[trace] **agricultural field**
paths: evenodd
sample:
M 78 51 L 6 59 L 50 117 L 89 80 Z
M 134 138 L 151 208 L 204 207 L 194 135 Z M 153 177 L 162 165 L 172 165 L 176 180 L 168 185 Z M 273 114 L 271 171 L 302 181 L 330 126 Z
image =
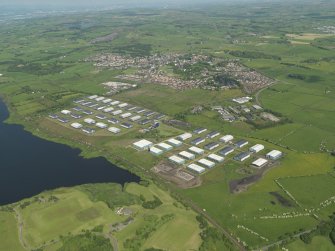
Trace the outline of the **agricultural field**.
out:
M 10 117 L 7 122 L 20 124 L 34 135 L 81 149 L 84 157 L 103 156 L 111 162 L 135 173 L 145 180 L 151 180 L 150 185 L 129 184 L 124 188 L 107 185 L 93 185 L 50 191 L 7 207 L 0 212 L 0 234 L 7 237 L 0 244 L 0 250 L 16 249 L 75 250 L 81 242 L 90 245 L 94 239 L 104 247 L 112 249 L 116 239 L 118 250 L 148 250 L 152 248 L 169 250 L 222 250 L 226 243 L 223 239 L 205 239 L 201 233 L 214 225 L 221 235 L 230 236 L 238 248 L 257 249 L 264 247 L 276 248 L 273 244 L 278 242 L 291 250 L 312 249 L 319 245 L 330 250 L 333 246 L 328 238 L 317 236 L 307 245 L 298 239 L 300 235 L 315 228 L 335 211 L 334 174 L 335 160 L 331 153 L 335 148 L 335 70 L 334 34 L 324 31 L 331 24 L 335 7 L 331 1 L 321 1 L 318 6 L 310 3 L 303 6 L 293 3 L 266 3 L 256 6 L 245 4 L 249 11 L 236 4 L 187 10 L 179 9 L 118 10 L 102 12 L 91 12 L 14 21 L 1 26 L 0 75 L 0 94 L 10 110 Z M 193 174 L 200 180 L 196 187 L 187 188 L 174 185 L 152 171 L 158 164 L 165 163 L 168 157 L 190 146 L 189 140 L 180 148 L 158 157 L 146 151 L 135 150 L 131 144 L 144 138 L 156 144 L 200 127 L 216 130 L 222 135 L 230 134 L 250 142 L 247 147 L 236 152 L 248 151 L 249 147 L 257 143 L 263 144 L 266 149 L 241 164 L 231 157 L 200 175 Z M 221 67 L 236 62 L 255 74 L 271 80 L 271 84 L 251 93 L 226 76 L 221 77 L 236 84 L 232 87 L 207 89 L 196 86 L 181 89 L 135 78 L 121 81 L 137 86 L 111 95 L 108 87 L 102 83 L 120 81 L 120 76 L 134 74 L 137 70 L 132 66 L 127 68 L 97 67 L 89 58 L 105 54 L 122 55 L 122 59 L 142 60 L 151 57 L 161 60 L 161 55 L 182 55 L 186 58 L 205 56 L 213 61 L 197 63 L 184 72 L 172 65 L 166 65 L 158 69 L 173 78 L 197 78 L 209 68 L 220 67 L 210 62 L 221 62 Z M 106 130 L 97 129 L 95 134 L 89 135 L 47 116 L 75 106 L 73 101 L 91 95 L 104 96 L 167 115 L 166 120 L 178 120 L 177 125 L 160 120 L 160 126 L 153 130 L 137 125 L 115 136 Z M 245 109 L 257 104 L 263 111 L 279 118 L 279 123 L 267 123 L 261 127 L 239 115 L 237 121 L 226 122 L 211 108 L 217 106 L 228 107 L 234 105 L 232 98 L 252 97 Z M 251 163 L 258 157 L 264 157 L 269 149 L 277 149 L 284 155 L 267 168 L 258 171 Z M 247 179 L 254 175 L 258 178 L 236 193 L 232 193 L 231 182 Z M 132 219 L 116 212 L 116 207 L 127 207 L 133 212 Z M 211 225 L 201 229 L 196 217 L 200 213 Z M 160 205 L 153 209 L 144 208 L 142 204 L 151 206 L 160 201 Z M 70 122 L 83 122 L 83 117 Z

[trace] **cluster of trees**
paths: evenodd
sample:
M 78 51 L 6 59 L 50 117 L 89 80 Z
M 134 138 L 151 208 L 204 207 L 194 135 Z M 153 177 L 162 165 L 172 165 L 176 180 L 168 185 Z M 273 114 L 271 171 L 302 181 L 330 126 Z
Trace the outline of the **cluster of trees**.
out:
M 161 204 L 162 206 L 162 201 L 156 196 L 154 196 L 154 199 L 150 201 L 143 201 L 142 206 L 143 208 L 148 209 L 154 209 L 160 206 Z
M 252 51 L 225 51 L 228 53 L 233 56 L 242 58 L 259 59 L 266 59 L 281 60 L 281 57 L 274 55 L 266 54 L 262 52 Z
M 65 67 L 57 63 L 44 64 L 31 62 L 15 61 L 9 67 L 8 65 L 7 71 L 10 72 L 22 72 L 41 76 L 44 75 L 59 73 L 64 70 Z
M 118 54 L 128 55 L 134 57 L 141 57 L 150 56 L 152 50 L 152 46 L 150 44 L 136 43 L 132 43 L 132 44 L 117 46 L 112 49 L 114 53 L 120 53 Z

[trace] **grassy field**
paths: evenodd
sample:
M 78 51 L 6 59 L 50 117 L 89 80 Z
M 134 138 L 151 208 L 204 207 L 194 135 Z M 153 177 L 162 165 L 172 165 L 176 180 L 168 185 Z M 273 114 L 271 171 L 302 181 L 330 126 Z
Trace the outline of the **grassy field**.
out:
M 19 250 L 17 251 L 25 250 L 21 245 L 19 241 L 19 234 L 17 226 L 17 223 L 14 214 L 9 212 L 2 212 L 4 211 L 0 212 L 0 233 L 1 235 L 0 250 Z

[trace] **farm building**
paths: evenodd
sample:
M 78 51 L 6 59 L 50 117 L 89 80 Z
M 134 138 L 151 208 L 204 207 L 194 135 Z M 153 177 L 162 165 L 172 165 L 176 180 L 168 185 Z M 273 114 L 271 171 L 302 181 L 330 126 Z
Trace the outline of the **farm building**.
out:
M 210 132 L 209 135 L 208 133 L 206 137 L 212 139 L 220 135 L 221 134 L 217 131 L 212 131 L 214 132 Z
M 124 119 L 129 117 L 133 114 L 129 113 L 123 113 L 125 114 L 121 114 L 120 117 Z
M 99 123 L 96 123 L 96 126 L 102 129 L 103 129 L 107 128 L 107 124 L 101 122 L 97 122 Z
M 200 174 L 201 173 L 205 172 L 206 169 L 198 165 L 194 164 L 190 164 L 189 166 L 188 164 L 188 169 L 189 169 L 196 172 Z
M 166 141 L 168 142 L 168 143 L 174 146 L 181 146 L 182 144 L 182 142 L 173 138 L 170 139 Z
M 211 160 L 218 162 L 223 162 L 224 161 L 224 157 L 222 157 L 216 154 L 212 154 L 208 155 L 208 158 Z
M 105 99 L 104 97 L 99 97 L 95 99 L 95 100 L 99 102 Z
M 270 151 L 270 152 L 266 154 L 266 158 L 273 160 L 276 160 L 282 157 L 282 152 L 281 152 L 277 150 L 274 150 Z
M 132 128 L 134 126 L 132 124 L 124 122 L 124 123 L 121 124 L 122 127 L 128 129 Z
M 112 106 L 120 104 L 120 101 L 116 101 L 116 100 L 112 102 L 111 101 L 110 105 L 114 105 Z
M 141 108 L 137 110 L 137 113 L 142 113 L 146 111 L 145 109 Z
M 98 111 L 102 110 L 107 106 L 99 106 L 101 107 L 97 107 L 96 110 Z
M 192 153 L 190 153 L 186 151 L 183 151 L 178 154 L 182 157 L 190 160 L 195 158 L 195 155 Z
M 114 110 L 114 108 L 113 107 L 110 107 L 106 108 L 102 111 L 108 113 Z
M 94 113 L 91 111 L 87 110 L 83 110 L 82 112 L 87 115 L 91 115 Z
M 158 143 L 160 144 L 156 145 L 165 151 L 168 151 L 173 149 L 173 146 L 170 145 L 166 143 L 162 142 L 163 143 Z
M 150 117 L 156 114 L 156 112 L 150 111 L 149 111 L 144 114 L 146 117 Z
M 264 145 L 258 144 L 255 145 L 251 147 L 250 147 L 249 151 L 255 153 L 257 153 L 263 150 L 264 149 Z
M 240 140 L 235 143 L 236 147 L 241 148 L 247 145 L 248 145 L 249 142 L 246 140 L 242 139 Z
M 154 147 L 150 147 L 150 151 L 152 154 L 157 156 L 162 154 L 163 152 L 164 151 L 160 149 L 153 146 Z
M 99 114 L 95 116 L 97 118 L 103 120 L 107 118 L 106 116 L 102 114 Z
M 94 103 L 90 105 L 87 107 L 93 108 L 98 106 L 100 104 L 95 103 L 94 105 Z
M 67 110 L 62 110 L 61 113 L 65 115 L 67 115 L 71 114 L 71 111 Z
M 260 106 L 255 104 L 256 105 L 252 105 L 252 107 L 256 110 L 260 110 L 264 109 Z
M 240 161 L 241 161 L 241 162 L 246 160 L 247 159 L 251 156 L 249 152 L 243 152 L 241 153 L 240 153 L 234 157 L 235 160 Z
M 147 119 L 146 119 L 139 121 L 138 124 L 143 125 L 145 125 L 151 122 L 151 120 Z
M 119 133 L 121 130 L 118 128 L 114 127 L 110 127 L 109 129 L 108 127 L 108 131 L 109 131 L 115 134 Z
M 75 110 L 73 111 L 78 111 L 79 112 L 83 110 L 81 107 L 75 107 L 71 109 Z
M 135 106 L 130 106 L 128 107 L 127 108 L 128 111 L 132 111 L 138 108 Z
M 89 101 L 85 101 L 87 102 L 82 102 L 81 105 L 86 106 L 90 105 L 91 104 L 93 103 Z
M 219 143 L 213 142 L 212 143 L 206 144 L 204 147 L 205 149 L 210 150 L 210 151 L 215 149 L 215 148 L 219 147 Z
M 68 119 L 60 117 L 58 117 L 58 121 L 60 121 L 62 123 L 67 123 L 70 121 Z
M 58 117 L 58 115 L 56 114 L 49 114 L 49 117 L 53 119 L 57 119 Z
M 92 100 L 98 98 L 98 96 L 97 95 L 93 95 L 88 97 L 87 98 Z
M 84 118 L 84 122 L 88 124 L 95 124 L 95 120 L 94 120 L 90 118 L 86 118 L 85 120 Z
M 94 129 L 88 128 L 82 128 L 82 131 L 88 134 L 92 134 L 96 131 Z
M 158 114 L 153 118 L 158 120 L 163 118 L 166 116 L 163 114 Z
M 201 134 L 207 131 L 207 129 L 205 128 L 198 128 L 193 131 L 195 134 Z
M 71 116 L 71 117 L 75 119 L 79 119 L 83 117 L 81 115 L 72 113 Z
M 86 101 L 83 99 L 79 99 L 81 100 L 74 100 L 73 102 L 77 104 L 80 104 Z
M 226 135 L 222 137 L 221 136 L 220 141 L 221 141 L 225 143 L 231 142 L 234 138 L 232 135 Z
M 231 153 L 234 152 L 234 148 L 232 147 L 226 147 L 224 148 L 217 153 L 221 154 L 219 155 L 226 156 Z
M 114 118 L 111 118 L 107 120 L 109 123 L 116 124 L 120 122 L 118 119 Z
M 101 102 L 106 104 L 112 101 L 112 99 L 106 99 Z
M 74 122 L 76 123 L 72 123 L 71 126 L 72 127 L 76 129 L 79 129 L 83 127 L 83 125 L 79 123 Z
M 175 155 L 174 155 L 170 157 L 169 156 L 169 161 L 170 161 L 172 162 L 180 165 L 185 163 L 185 159 L 179 157 Z
M 215 163 L 206 159 L 200 159 L 198 162 L 198 163 L 203 165 L 204 166 L 208 168 L 211 168 L 215 166 Z
M 119 104 L 118 107 L 123 108 L 129 105 L 127 104 L 129 103 L 121 103 L 123 104 Z
M 122 110 L 117 110 L 115 111 L 114 111 L 110 114 L 114 115 L 118 115 L 122 113 Z
M 188 149 L 188 150 L 199 155 L 203 154 L 204 152 L 204 150 L 200 148 L 193 146 Z
M 130 120 L 134 122 L 139 120 L 140 118 L 141 120 L 141 116 L 137 115 L 130 118 Z
M 197 138 L 191 141 L 191 144 L 194 145 L 200 145 L 200 144 L 205 142 L 205 139 L 203 138 L 199 138 L 201 137 Z
M 134 143 L 133 144 L 134 147 L 139 150 L 146 150 L 153 146 L 153 143 L 150 141 L 143 139 Z
M 192 138 L 192 134 L 190 133 L 185 133 L 183 134 L 178 136 L 177 138 L 180 140 L 184 141 L 188 139 Z
M 253 162 L 252 163 L 253 166 L 260 168 L 266 165 L 268 161 L 269 160 L 267 160 L 263 158 L 260 158 L 258 159 Z

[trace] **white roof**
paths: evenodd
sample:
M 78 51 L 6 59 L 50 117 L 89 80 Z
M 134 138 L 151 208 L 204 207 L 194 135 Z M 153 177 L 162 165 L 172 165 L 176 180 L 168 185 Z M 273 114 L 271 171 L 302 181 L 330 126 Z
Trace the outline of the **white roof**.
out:
M 195 155 L 186 151 L 183 151 L 179 153 L 179 155 L 188 159 L 192 159 L 195 158 Z
M 109 112 L 114 110 L 114 108 L 112 107 L 107 107 L 109 108 L 106 108 L 102 111 L 106 112 Z
M 185 160 L 184 159 L 179 157 L 175 155 L 174 155 L 170 157 L 169 156 L 169 160 L 179 164 L 181 164 L 185 163 Z
M 111 113 L 114 115 L 117 115 L 123 112 L 121 111 L 123 110 L 117 110 Z
M 114 133 L 117 133 L 121 131 L 119 128 L 113 127 L 111 127 L 107 130 Z
M 132 121 L 136 121 L 140 119 L 142 117 L 138 115 L 135 115 L 137 116 L 132 116 L 134 117 L 130 118 Z
M 214 154 L 210 154 L 208 157 L 208 158 L 218 162 L 220 162 L 224 161 L 224 157 L 222 157 L 218 155 Z
M 206 169 L 198 165 L 194 164 L 190 164 L 189 166 L 188 164 L 188 168 L 195 171 L 199 173 L 203 173 L 205 170 Z
M 106 103 L 113 101 L 112 100 L 112 99 L 106 99 L 101 102 Z
M 277 150 L 273 150 L 271 151 L 266 155 L 272 157 L 277 157 L 281 155 L 282 153 L 282 152 Z
M 192 134 L 190 133 L 185 133 L 179 136 L 177 137 L 182 140 L 186 140 L 192 137 Z
M 169 150 L 173 148 L 172 146 L 163 142 L 161 143 L 160 143 L 157 145 L 165 150 Z
M 226 142 L 233 140 L 235 138 L 231 135 L 226 135 L 222 137 L 221 136 L 220 140 Z
M 93 96 L 89 96 L 88 99 L 94 99 L 98 97 L 97 95 L 91 95 Z
M 150 149 L 150 153 L 151 152 L 155 154 L 161 154 L 164 152 L 160 149 L 155 147 L 151 147 Z
M 181 145 L 182 143 L 182 142 L 173 138 L 172 138 L 168 140 L 167 141 L 173 145 Z
M 95 124 L 97 125 L 96 126 L 100 128 L 106 128 L 107 126 L 105 123 L 99 122 Z
M 138 141 L 132 144 L 135 146 L 139 148 L 147 148 L 151 146 L 152 145 L 154 144 L 150 141 L 143 139 L 139 141 Z
M 72 112 L 68 110 L 62 110 L 61 113 L 67 115 L 65 114 L 70 114 Z
M 81 128 L 82 126 L 82 124 L 78 123 L 74 122 L 76 123 L 72 123 L 71 126 L 71 127 L 76 128 Z
M 84 122 L 91 124 L 95 123 L 95 120 L 94 120 L 90 118 L 86 118 L 85 120 L 84 118 Z
M 200 148 L 193 146 L 189 148 L 190 151 L 198 154 L 203 154 L 204 152 L 204 150 Z
M 260 158 L 258 159 L 253 162 L 252 161 L 252 165 L 254 165 L 258 167 L 260 167 L 267 163 L 269 161 L 263 158 Z
M 253 146 L 250 148 L 250 151 L 253 151 L 258 152 L 264 149 L 264 145 L 260 144 L 257 144 Z
M 113 105 L 116 105 L 120 103 L 120 101 L 114 101 L 109 104 Z
M 128 103 L 123 103 L 118 105 L 120 106 L 118 107 L 124 107 L 128 105 Z
M 129 113 L 125 113 L 121 115 L 122 118 L 126 118 L 131 116 L 133 114 Z
M 210 168 L 216 165 L 215 164 L 215 163 L 206 159 L 201 159 L 197 162 L 205 166 Z
M 101 101 L 105 99 L 104 97 L 99 97 L 94 100 L 98 101 Z

